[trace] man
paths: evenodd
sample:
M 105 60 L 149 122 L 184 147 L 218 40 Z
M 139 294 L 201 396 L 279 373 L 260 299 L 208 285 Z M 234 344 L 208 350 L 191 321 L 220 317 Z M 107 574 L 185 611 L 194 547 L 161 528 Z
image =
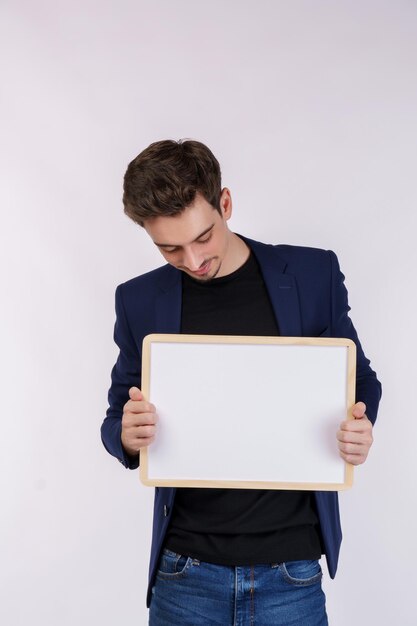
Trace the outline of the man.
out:
M 382 388 L 364 354 L 348 314 L 347 294 L 334 252 L 283 245 L 275 246 L 262 244 L 233 233 L 227 225 L 233 211 L 230 189 L 221 187 L 220 165 L 207 147 L 196 141 L 162 141 L 151 144 L 129 164 L 124 181 L 124 205 L 126 214 L 144 228 L 169 264 L 117 287 L 115 340 L 121 350 L 112 374 L 108 411 L 102 427 L 102 438 L 106 449 L 128 468 L 138 468 L 140 451 L 157 437 L 157 408 L 143 398 L 140 388 L 141 345 L 144 336 L 154 332 L 246 335 L 335 336 L 351 338 L 357 345 L 357 402 L 352 410 L 356 420 L 342 422 L 334 438 L 343 459 L 357 466 L 366 460 L 372 441 L 372 425 L 376 418 Z M 244 624 L 322 626 L 327 623 L 319 557 L 325 553 L 331 577 L 335 575 L 341 538 L 337 493 L 289 491 L 156 488 L 148 596 L 151 626 L 174 625 Z M 254 440 L 262 441 L 262 427 L 256 420 L 256 397 L 248 392 L 248 401 L 254 404 Z

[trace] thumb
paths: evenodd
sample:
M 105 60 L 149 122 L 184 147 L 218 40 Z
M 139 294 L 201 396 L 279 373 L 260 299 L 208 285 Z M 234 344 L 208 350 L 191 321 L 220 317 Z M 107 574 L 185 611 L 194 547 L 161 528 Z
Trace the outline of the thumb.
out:
M 138 401 L 143 400 L 143 395 L 140 389 L 136 387 L 131 387 L 129 390 L 129 397 L 131 400 Z
M 357 419 L 359 419 L 363 417 L 365 413 L 366 409 L 366 407 L 365 403 L 361 402 L 357 402 L 354 406 L 352 410 L 352 415 Z

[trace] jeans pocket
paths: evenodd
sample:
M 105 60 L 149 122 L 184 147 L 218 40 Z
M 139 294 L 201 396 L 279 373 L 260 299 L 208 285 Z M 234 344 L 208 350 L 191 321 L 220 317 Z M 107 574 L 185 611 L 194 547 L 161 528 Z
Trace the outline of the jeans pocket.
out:
M 191 557 L 187 557 L 169 550 L 165 548 L 162 552 L 158 566 L 157 572 L 157 576 L 165 578 L 181 577 L 185 575 L 192 561 Z
M 307 586 L 315 584 L 321 580 L 322 576 L 322 572 L 320 564 L 318 560 L 302 560 L 298 561 L 290 561 L 280 564 L 279 568 L 284 579 L 287 583 L 297 586 Z

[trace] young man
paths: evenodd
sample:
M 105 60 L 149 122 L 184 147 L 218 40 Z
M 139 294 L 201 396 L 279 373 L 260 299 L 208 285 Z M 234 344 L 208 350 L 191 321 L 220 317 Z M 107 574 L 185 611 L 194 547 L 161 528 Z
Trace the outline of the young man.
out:
M 209 149 L 198 141 L 164 141 L 153 143 L 129 164 L 124 181 L 124 205 L 126 214 L 143 227 L 169 264 L 120 285 L 116 292 L 116 312 L 115 339 L 121 351 L 112 373 L 108 412 L 101 429 L 104 447 L 127 468 L 138 468 L 140 451 L 157 437 L 157 408 L 143 398 L 140 389 L 141 340 L 150 332 L 251 335 L 330 336 L 351 338 L 357 344 L 357 402 L 354 408 L 355 421 L 344 421 L 334 438 L 343 459 L 357 466 L 366 460 L 372 441 L 372 425 L 376 418 L 382 388 L 364 354 L 348 313 L 347 293 L 335 254 L 330 251 L 282 245 L 265 245 L 233 233 L 227 226 L 233 210 L 230 189 L 222 188 L 219 164 Z M 337 493 L 288 491 L 160 488 L 156 490 L 148 596 L 151 626 L 233 624 L 324 626 L 327 622 L 319 559 L 325 553 L 331 578 L 335 575 L 341 538 Z M 262 441 L 262 427 L 254 417 L 254 440 Z M 248 402 L 253 402 L 256 417 L 256 398 L 248 394 Z

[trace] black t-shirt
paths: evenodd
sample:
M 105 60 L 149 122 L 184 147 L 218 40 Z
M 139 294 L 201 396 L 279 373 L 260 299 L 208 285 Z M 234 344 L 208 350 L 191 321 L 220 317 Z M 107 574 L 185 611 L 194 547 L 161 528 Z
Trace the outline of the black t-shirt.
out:
M 166 539 L 165 546 L 172 550 L 204 561 L 227 565 L 245 565 L 320 558 L 321 551 L 318 521 L 311 492 L 276 490 L 246 490 L 177 488 L 174 507 Z M 193 334 L 259 335 L 268 336 L 278 335 L 279 331 L 263 278 L 255 258 L 251 253 L 245 264 L 233 273 L 207 282 L 197 281 L 184 274 L 183 280 L 181 332 Z M 243 383 L 245 389 L 250 390 L 250 381 Z M 217 453 L 213 449 L 213 463 Z M 217 375 L 213 371 L 213 382 Z

